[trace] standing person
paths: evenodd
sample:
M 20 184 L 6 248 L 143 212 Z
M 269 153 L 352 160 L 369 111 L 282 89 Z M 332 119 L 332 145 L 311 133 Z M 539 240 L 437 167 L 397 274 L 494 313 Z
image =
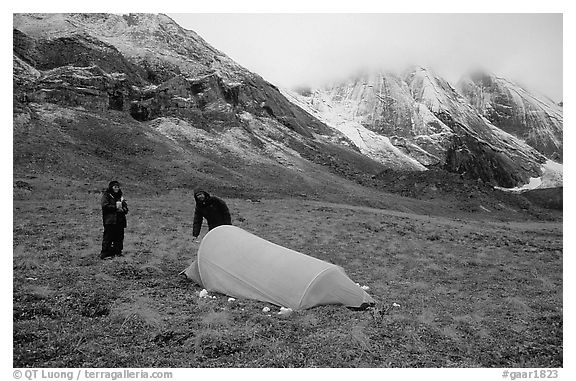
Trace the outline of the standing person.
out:
M 111 258 L 115 256 L 122 256 L 124 234 L 124 230 L 127 226 L 126 215 L 128 212 L 128 207 L 123 195 L 118 181 L 111 181 L 107 189 L 102 193 L 101 204 L 104 229 L 102 243 L 102 250 L 100 254 L 101 259 Z
M 207 221 L 209 230 L 221 225 L 231 225 L 231 216 L 228 207 L 224 201 L 216 196 L 212 196 L 205 191 L 201 190 L 197 190 L 194 192 L 194 196 L 196 203 L 193 224 L 193 238 L 195 239 L 199 236 L 204 217 Z

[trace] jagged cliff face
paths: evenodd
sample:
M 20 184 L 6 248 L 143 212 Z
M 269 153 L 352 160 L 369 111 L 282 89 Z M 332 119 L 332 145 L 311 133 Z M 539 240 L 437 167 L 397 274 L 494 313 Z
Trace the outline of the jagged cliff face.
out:
M 322 115 L 329 115 L 332 120 L 339 118 L 356 124 L 388 138 L 396 148 L 425 166 L 437 166 L 475 179 L 479 178 L 498 186 L 511 187 L 528 182 L 529 178 L 541 176 L 541 166 L 547 159 L 536 150 L 515 136 L 500 129 L 481 114 L 445 80 L 422 68 L 415 68 L 406 72 L 402 77 L 388 73 L 361 76 L 310 93 L 306 98 L 308 105 Z
M 292 99 L 296 99 L 299 104 L 327 124 L 343 133 L 355 143 L 363 153 L 381 162 L 395 163 L 395 167 L 413 170 L 425 170 L 426 166 L 437 165 L 445 161 L 445 152 L 453 132 L 424 105 L 415 101 L 406 82 L 398 76 L 388 73 L 359 75 L 351 80 L 318 89 L 305 96 L 294 94 Z
M 541 166 L 547 159 L 533 148 L 514 136 L 503 131 L 484 118 L 445 80 L 424 69 L 416 69 L 407 75 L 406 79 L 409 84 L 413 96 L 416 101 L 423 104 L 454 132 L 450 145 L 447 151 L 447 157 L 443 167 L 450 171 L 462 173 L 494 183 L 501 186 L 510 187 L 527 182 L 530 177 L 539 177 L 541 173 Z
M 311 101 L 313 106 L 325 109 L 329 107 L 350 120 L 356 121 L 371 130 L 387 136 L 410 137 L 424 134 L 428 135 L 450 131 L 441 123 L 428 108 L 416 100 L 408 83 L 401 78 L 391 73 L 379 73 L 361 76 L 314 93 Z
M 518 85 L 507 80 L 488 73 L 477 72 L 460 80 L 457 85 L 458 89 L 479 113 L 501 129 L 522 139 L 527 143 L 552 160 L 562 162 L 563 154 L 563 141 L 562 137 L 563 121 L 563 115 L 562 108 L 549 99 L 543 96 L 536 97 Z

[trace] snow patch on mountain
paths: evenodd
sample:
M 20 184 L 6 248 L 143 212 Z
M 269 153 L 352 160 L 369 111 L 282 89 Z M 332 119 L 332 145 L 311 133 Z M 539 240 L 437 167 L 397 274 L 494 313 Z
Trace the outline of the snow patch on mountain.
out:
M 452 135 L 452 130 L 438 119 L 424 104 L 420 103 L 416 103 L 415 106 L 414 114 L 411 120 L 412 124 L 412 130 L 416 132 L 421 131 L 424 133 L 419 136 L 430 135 L 441 133 L 448 134 Z
M 436 113 L 442 111 L 449 111 L 462 106 L 458 101 L 459 95 L 446 81 L 436 76 L 428 69 L 423 68 L 419 68 L 410 73 L 407 79 L 411 94 L 415 101 L 423 104 L 431 111 Z
M 529 182 L 519 187 L 511 188 L 494 187 L 497 189 L 510 192 L 519 193 L 525 191 L 537 189 L 554 188 L 562 186 L 563 180 L 563 165 L 548 159 L 541 167 L 542 172 L 542 176 L 535 178 L 530 178 Z
M 269 125 L 274 122 L 269 120 L 263 121 L 249 113 L 244 112 L 238 116 L 248 125 L 248 131 L 240 128 L 232 128 L 222 132 L 213 131 L 209 132 L 195 127 L 186 121 L 172 117 L 160 117 L 150 122 L 150 126 L 174 143 L 173 148 L 179 151 L 184 151 L 180 143 L 185 142 L 193 146 L 199 151 L 210 152 L 219 155 L 231 155 L 251 164 L 256 165 L 263 163 L 270 164 L 277 164 L 287 167 L 299 167 L 302 160 L 301 156 L 297 152 L 282 145 L 274 139 L 286 136 Z M 263 144 L 257 149 L 251 140 L 255 137 Z
M 405 154 L 399 149 L 392 144 L 389 138 L 378 134 L 364 127 L 352 117 L 347 117 L 348 111 L 329 103 L 317 93 L 313 100 L 307 97 L 297 94 L 285 89 L 280 89 L 281 93 L 289 100 L 303 109 L 330 127 L 339 131 L 349 139 L 357 146 L 361 153 L 388 166 L 398 169 L 413 170 L 423 171 L 428 169 L 416 160 Z M 310 104 L 314 101 L 314 105 Z

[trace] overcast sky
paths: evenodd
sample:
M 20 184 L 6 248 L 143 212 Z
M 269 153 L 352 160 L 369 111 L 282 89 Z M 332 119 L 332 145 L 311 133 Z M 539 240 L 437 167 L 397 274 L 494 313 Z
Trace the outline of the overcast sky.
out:
M 471 69 L 483 68 L 548 96 L 557 101 L 562 100 L 563 18 L 562 13 L 501 13 L 460 13 L 433 14 L 429 13 L 267 13 L 167 13 L 185 29 L 193 30 L 214 47 L 221 51 L 243 66 L 277 85 L 288 88 L 301 85 L 315 86 L 329 80 L 346 77 L 362 69 L 382 69 L 398 70 L 409 64 L 428 66 L 455 85 L 460 76 Z

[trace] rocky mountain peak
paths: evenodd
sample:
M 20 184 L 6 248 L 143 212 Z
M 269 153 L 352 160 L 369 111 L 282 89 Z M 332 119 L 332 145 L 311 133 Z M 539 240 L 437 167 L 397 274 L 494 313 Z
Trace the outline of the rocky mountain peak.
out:
M 356 130 L 346 132 L 350 138 L 363 128 L 388 138 L 397 149 L 426 167 L 439 166 L 445 169 L 501 186 L 512 187 L 529 182 L 530 178 L 539 177 L 543 172 L 543 166 L 546 161 L 546 152 L 539 153 L 536 146 L 528 145 L 521 136 L 500 127 L 499 121 L 491 119 L 474 106 L 465 93 L 462 94 L 447 81 L 428 68 L 413 66 L 399 76 L 387 72 L 366 73 L 328 87 L 309 92 L 307 97 L 309 105 L 323 117 L 330 116 L 333 125 L 350 125 L 356 123 Z M 494 78 L 478 72 L 473 79 L 483 83 L 494 83 Z M 542 130 L 551 131 L 549 121 L 541 125 Z
M 503 130 L 520 138 L 550 159 L 562 162 L 563 153 L 562 132 L 563 120 L 562 108 L 546 97 L 532 93 L 521 86 L 509 80 L 484 71 L 477 71 L 461 79 L 457 85 L 458 89 L 479 114 Z

